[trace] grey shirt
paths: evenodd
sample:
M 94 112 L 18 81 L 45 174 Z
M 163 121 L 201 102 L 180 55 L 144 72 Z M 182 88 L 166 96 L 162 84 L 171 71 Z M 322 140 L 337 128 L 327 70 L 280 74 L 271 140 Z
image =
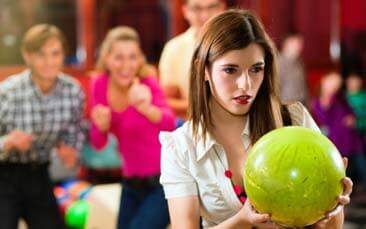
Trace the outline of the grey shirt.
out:
M 279 77 L 280 85 L 279 83 L 281 103 L 288 103 L 298 101 L 306 106 L 308 101 L 308 87 L 304 67 L 302 63 L 298 60 L 292 60 L 283 56 L 279 56 Z

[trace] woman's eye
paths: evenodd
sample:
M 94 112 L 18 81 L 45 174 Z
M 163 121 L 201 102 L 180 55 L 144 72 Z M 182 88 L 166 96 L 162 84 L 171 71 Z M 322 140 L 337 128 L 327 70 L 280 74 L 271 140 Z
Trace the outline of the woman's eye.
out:
M 228 68 L 224 68 L 223 71 L 228 74 L 234 74 L 237 70 L 234 68 L 230 67 Z
M 250 71 L 254 73 L 258 73 L 263 71 L 264 69 L 265 68 L 261 66 L 257 66 L 252 68 L 251 69 Z

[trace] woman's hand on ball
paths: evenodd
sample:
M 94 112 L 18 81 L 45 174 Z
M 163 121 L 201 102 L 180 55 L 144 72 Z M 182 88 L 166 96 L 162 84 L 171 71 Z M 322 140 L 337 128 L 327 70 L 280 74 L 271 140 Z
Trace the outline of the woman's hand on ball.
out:
M 342 180 L 343 186 L 343 191 L 342 195 L 341 195 L 337 197 L 337 201 L 338 201 L 340 205 L 346 205 L 350 203 L 350 196 L 352 192 L 353 188 L 353 184 L 352 180 L 348 177 L 344 177 Z M 343 160 L 345 168 L 347 168 L 348 164 L 348 160 L 345 156 L 343 159 Z
M 315 228 L 326 228 L 330 222 L 333 218 L 338 216 L 338 215 L 342 214 L 341 217 L 343 217 L 343 209 L 344 205 L 346 205 L 350 203 L 350 195 L 352 192 L 353 183 L 351 179 L 345 176 L 342 180 L 343 186 L 344 186 L 342 195 L 337 196 L 338 205 L 335 209 L 328 213 L 326 215 L 324 218 L 315 224 Z
M 352 192 L 353 188 L 353 183 L 351 179 L 347 177 L 345 177 L 342 179 L 343 187 L 344 185 L 343 194 L 337 197 L 338 202 L 342 205 L 346 205 L 350 203 L 350 196 Z
M 251 204 L 249 200 L 250 199 L 247 199 L 243 207 L 239 213 L 240 216 L 243 222 L 248 225 L 255 226 L 260 228 L 271 229 L 280 228 L 280 226 L 270 221 L 270 215 L 268 214 L 261 214 L 257 212 Z

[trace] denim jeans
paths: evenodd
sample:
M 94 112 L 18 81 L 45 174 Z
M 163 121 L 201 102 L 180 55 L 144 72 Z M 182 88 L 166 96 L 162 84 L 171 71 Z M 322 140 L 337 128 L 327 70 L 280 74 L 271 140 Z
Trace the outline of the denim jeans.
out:
M 164 193 L 161 185 L 156 186 L 152 187 L 148 187 L 140 190 L 134 189 L 124 182 L 122 182 L 122 191 L 121 198 L 118 221 L 118 229 L 165 229 L 169 223 L 169 217 L 167 203 L 166 199 L 164 197 Z

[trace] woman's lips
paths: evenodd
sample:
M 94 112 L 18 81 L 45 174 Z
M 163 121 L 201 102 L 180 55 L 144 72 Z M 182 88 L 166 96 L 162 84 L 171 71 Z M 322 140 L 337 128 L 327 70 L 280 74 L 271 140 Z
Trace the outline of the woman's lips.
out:
M 240 96 L 234 97 L 234 101 L 238 104 L 243 105 L 248 104 L 250 99 L 253 97 L 249 95 L 242 95 Z

